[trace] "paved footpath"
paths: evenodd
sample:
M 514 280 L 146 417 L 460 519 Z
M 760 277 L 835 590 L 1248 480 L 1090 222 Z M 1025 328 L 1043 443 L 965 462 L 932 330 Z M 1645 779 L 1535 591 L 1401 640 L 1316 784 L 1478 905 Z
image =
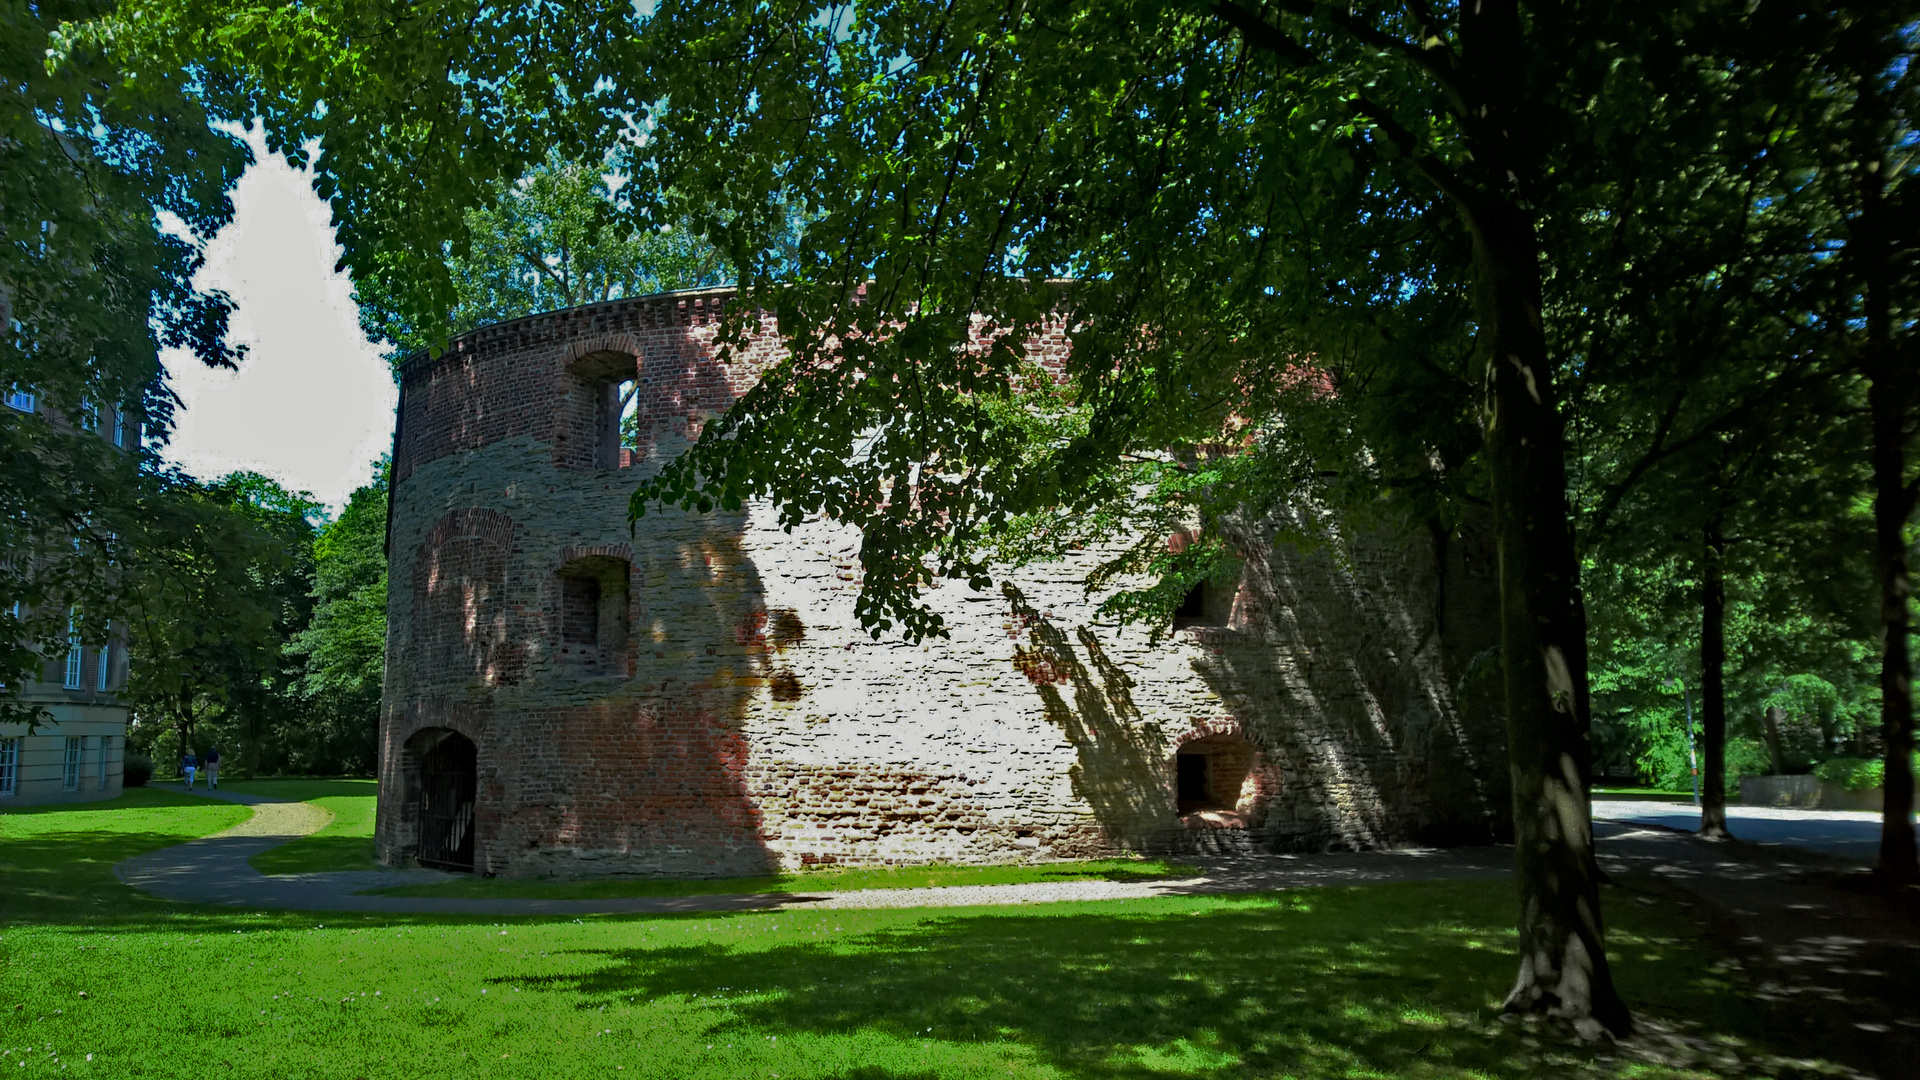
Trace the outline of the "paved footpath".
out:
M 1727 806 L 1728 830 L 1741 841 L 1764 846 L 1788 846 L 1868 863 L 1876 860 L 1881 832 L 1880 812 L 1738 805 Z M 1699 829 L 1700 808 L 1686 801 L 1594 800 L 1594 817 L 1656 825 L 1685 832 Z
M 1920 1076 L 1920 935 L 1911 914 L 1920 910 L 1920 894 L 1910 897 L 1869 889 L 1862 863 L 1789 845 L 1703 841 L 1667 808 L 1595 802 L 1597 853 L 1604 871 L 1627 885 L 1614 902 L 1674 906 L 1732 958 L 1726 969 L 1763 1011 L 1770 1030 L 1816 1056 L 1839 1059 L 1886 1080 Z M 435 898 L 359 895 L 365 890 L 466 878 L 420 869 L 264 876 L 249 865 L 251 856 L 324 827 L 329 813 L 315 806 L 216 793 L 212 797 L 255 806 L 252 819 L 218 835 L 134 857 L 115 867 L 121 881 L 171 900 L 282 909 L 407 914 L 457 913 L 514 916 L 930 907 L 1142 898 L 1401 881 L 1505 878 L 1511 875 L 1511 847 L 1247 857 L 1202 864 L 1203 873 L 1190 878 L 1149 882 L 1093 881 L 800 894 L 757 894 L 576 900 Z
M 254 806 L 254 818 L 222 833 L 130 858 L 114 868 L 118 877 L 129 885 L 170 900 L 279 909 L 375 912 L 398 914 L 456 913 L 506 915 L 634 914 L 779 909 L 901 908 L 1015 904 L 1072 900 L 1106 900 L 1396 881 L 1501 878 L 1511 873 L 1511 850 L 1499 848 L 1417 849 L 1383 852 L 1261 856 L 1208 865 L 1199 877 L 1146 882 L 1088 881 L 852 891 L 820 894 L 778 893 L 584 899 L 405 897 L 361 894 L 368 890 L 462 880 L 468 877 L 417 868 L 279 875 L 263 875 L 247 862 L 255 855 L 323 828 L 331 816 L 319 807 L 216 792 L 208 797 Z

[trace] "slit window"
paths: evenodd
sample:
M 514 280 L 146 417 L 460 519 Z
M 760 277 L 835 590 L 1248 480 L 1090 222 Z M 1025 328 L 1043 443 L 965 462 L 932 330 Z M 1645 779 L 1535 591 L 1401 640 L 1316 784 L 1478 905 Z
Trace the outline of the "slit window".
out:
M 607 469 L 625 467 L 630 461 L 630 455 L 622 452 L 634 444 L 637 437 L 637 381 L 610 379 L 595 386 L 595 439 L 594 462 L 596 468 Z
M 21 739 L 15 738 L 0 738 L 0 796 L 13 796 L 17 794 L 17 783 L 19 756 Z
M 63 790 L 72 791 L 78 790 L 83 751 L 81 737 L 67 737 L 64 741 L 63 764 Z

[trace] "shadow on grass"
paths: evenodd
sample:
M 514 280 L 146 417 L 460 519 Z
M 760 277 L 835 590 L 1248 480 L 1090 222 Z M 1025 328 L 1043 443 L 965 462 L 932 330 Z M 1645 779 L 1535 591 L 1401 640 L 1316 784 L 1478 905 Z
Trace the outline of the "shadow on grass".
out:
M 305 801 L 317 798 L 341 796 L 373 796 L 377 794 L 377 781 L 370 778 L 269 778 L 267 779 L 223 780 L 219 790 L 223 793 L 247 795 L 285 801 Z
M 84 814 L 168 807 L 205 806 L 215 802 L 195 794 L 188 794 L 176 788 L 156 785 L 124 789 L 122 795 L 113 799 L 78 803 L 16 807 L 0 806 L 0 820 L 11 818 L 29 818 L 54 814 Z
M 879 1031 L 906 1039 L 1017 1042 L 1079 1078 L 1239 1074 L 1326 1077 L 1467 1069 L 1498 1075 L 1537 1072 L 1542 1052 L 1497 1020 L 1498 1000 L 1514 973 L 1510 886 L 1497 883 L 1428 883 L 1183 901 L 1117 915 L 1078 906 L 931 917 L 904 926 L 835 938 L 831 913 L 782 916 L 819 924 L 819 943 L 587 951 L 605 963 L 589 975 L 548 977 L 547 989 L 583 995 L 581 1009 L 613 1001 L 673 996 L 725 998 L 729 1014 L 713 1034 Z M 1685 929 L 1675 924 L 1615 931 L 1621 982 L 1632 1000 L 1713 1032 L 1751 1038 L 1760 1032 L 1756 1015 L 1713 974 L 1712 955 L 1670 935 Z M 1546 1051 L 1590 1062 L 1596 1050 L 1556 1043 Z
M 798 894 L 877 889 L 923 888 L 1082 881 L 1148 882 L 1191 877 L 1201 872 L 1195 867 L 1161 860 L 1108 859 L 979 866 L 941 865 L 815 870 L 787 874 L 729 878 L 605 878 L 577 880 L 468 879 L 427 885 L 399 886 L 367 890 L 365 894 L 410 897 L 580 899 L 786 893 Z M 254 858 L 253 865 L 265 870 L 265 855 Z M 287 850 L 311 841 L 298 841 L 276 851 Z
M 346 836 L 312 836 L 293 841 L 254 856 L 249 862 L 256 869 L 265 874 L 286 874 L 362 870 L 376 868 L 374 841 L 368 837 Z

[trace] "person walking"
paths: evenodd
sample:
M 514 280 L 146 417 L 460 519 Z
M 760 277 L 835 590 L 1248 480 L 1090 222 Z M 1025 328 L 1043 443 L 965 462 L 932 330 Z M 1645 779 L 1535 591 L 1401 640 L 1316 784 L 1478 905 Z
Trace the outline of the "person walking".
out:
M 204 758 L 204 765 L 208 790 L 217 790 L 219 769 L 221 757 L 217 747 L 210 747 Z
M 191 791 L 194 783 L 198 762 L 196 756 L 189 748 L 183 755 L 181 762 L 181 769 L 185 779 L 186 790 Z

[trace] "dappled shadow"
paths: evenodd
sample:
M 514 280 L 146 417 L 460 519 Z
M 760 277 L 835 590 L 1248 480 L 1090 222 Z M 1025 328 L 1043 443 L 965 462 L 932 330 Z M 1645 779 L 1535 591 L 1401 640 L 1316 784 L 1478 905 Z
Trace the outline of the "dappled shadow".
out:
M 712 349 L 726 292 L 635 298 L 552 312 L 462 335 L 439 356 L 418 355 L 405 363 L 394 469 L 390 547 L 415 557 L 394 562 L 383 723 L 382 790 L 376 834 L 382 861 L 398 866 L 417 856 L 422 822 L 407 746 L 427 727 L 458 731 L 477 747 L 477 788 L 473 811 L 474 869 L 514 877 L 620 874 L 709 876 L 766 872 L 780 867 L 748 775 L 752 762 L 744 718 L 761 695 L 792 702 L 806 693 L 792 672 L 748 651 L 738 628 L 757 624 L 782 640 L 793 627 L 769 620 L 758 568 L 744 543 L 745 512 L 698 513 L 659 508 L 630 523 L 628 497 L 732 403 L 771 354 L 751 349 L 723 364 Z M 633 386 L 632 415 L 622 420 L 620 387 Z
M 965 915 L 929 919 L 866 934 L 837 936 L 832 913 L 780 915 L 818 929 L 820 943 L 767 948 L 698 946 L 595 951 L 606 963 L 589 974 L 511 979 L 518 987 L 583 995 L 579 1008 L 635 998 L 679 996 L 725 1001 L 714 1035 L 878 1032 L 900 1038 L 1017 1044 L 1080 1077 L 1236 1075 L 1346 1076 L 1377 1071 L 1477 1069 L 1507 1075 L 1521 1044 L 1493 1018 L 1499 994 L 1512 972 L 1509 896 L 1500 886 L 1448 884 L 1184 902 L 1149 909 Z M 1665 981 L 1685 985 L 1698 961 L 1667 949 Z
M 1179 827 L 1164 748 L 1165 736 L 1158 724 L 1146 723 L 1132 698 L 1133 677 L 1107 656 L 1094 634 L 1082 626 L 1077 635 L 1087 660 L 1083 662 L 1064 632 L 1010 583 L 1001 586 L 1015 622 L 1032 644 L 1015 646 L 1015 666 L 1034 685 L 1047 719 L 1062 731 L 1075 750 L 1077 761 L 1070 771 L 1074 794 L 1085 800 L 1109 838 L 1133 842 L 1175 832 Z
M 1246 565 L 1235 625 L 1184 630 L 1200 646 L 1192 663 L 1285 780 L 1269 800 L 1261 824 L 1304 845 L 1361 848 L 1415 842 L 1443 844 L 1484 843 L 1503 835 L 1509 809 L 1501 716 L 1474 677 L 1473 659 L 1493 647 L 1498 612 L 1488 609 L 1490 563 L 1463 539 L 1437 546 L 1396 530 L 1328 536 L 1322 548 L 1298 549 L 1284 535 L 1330 529 L 1291 521 L 1278 530 L 1246 528 L 1232 538 Z

